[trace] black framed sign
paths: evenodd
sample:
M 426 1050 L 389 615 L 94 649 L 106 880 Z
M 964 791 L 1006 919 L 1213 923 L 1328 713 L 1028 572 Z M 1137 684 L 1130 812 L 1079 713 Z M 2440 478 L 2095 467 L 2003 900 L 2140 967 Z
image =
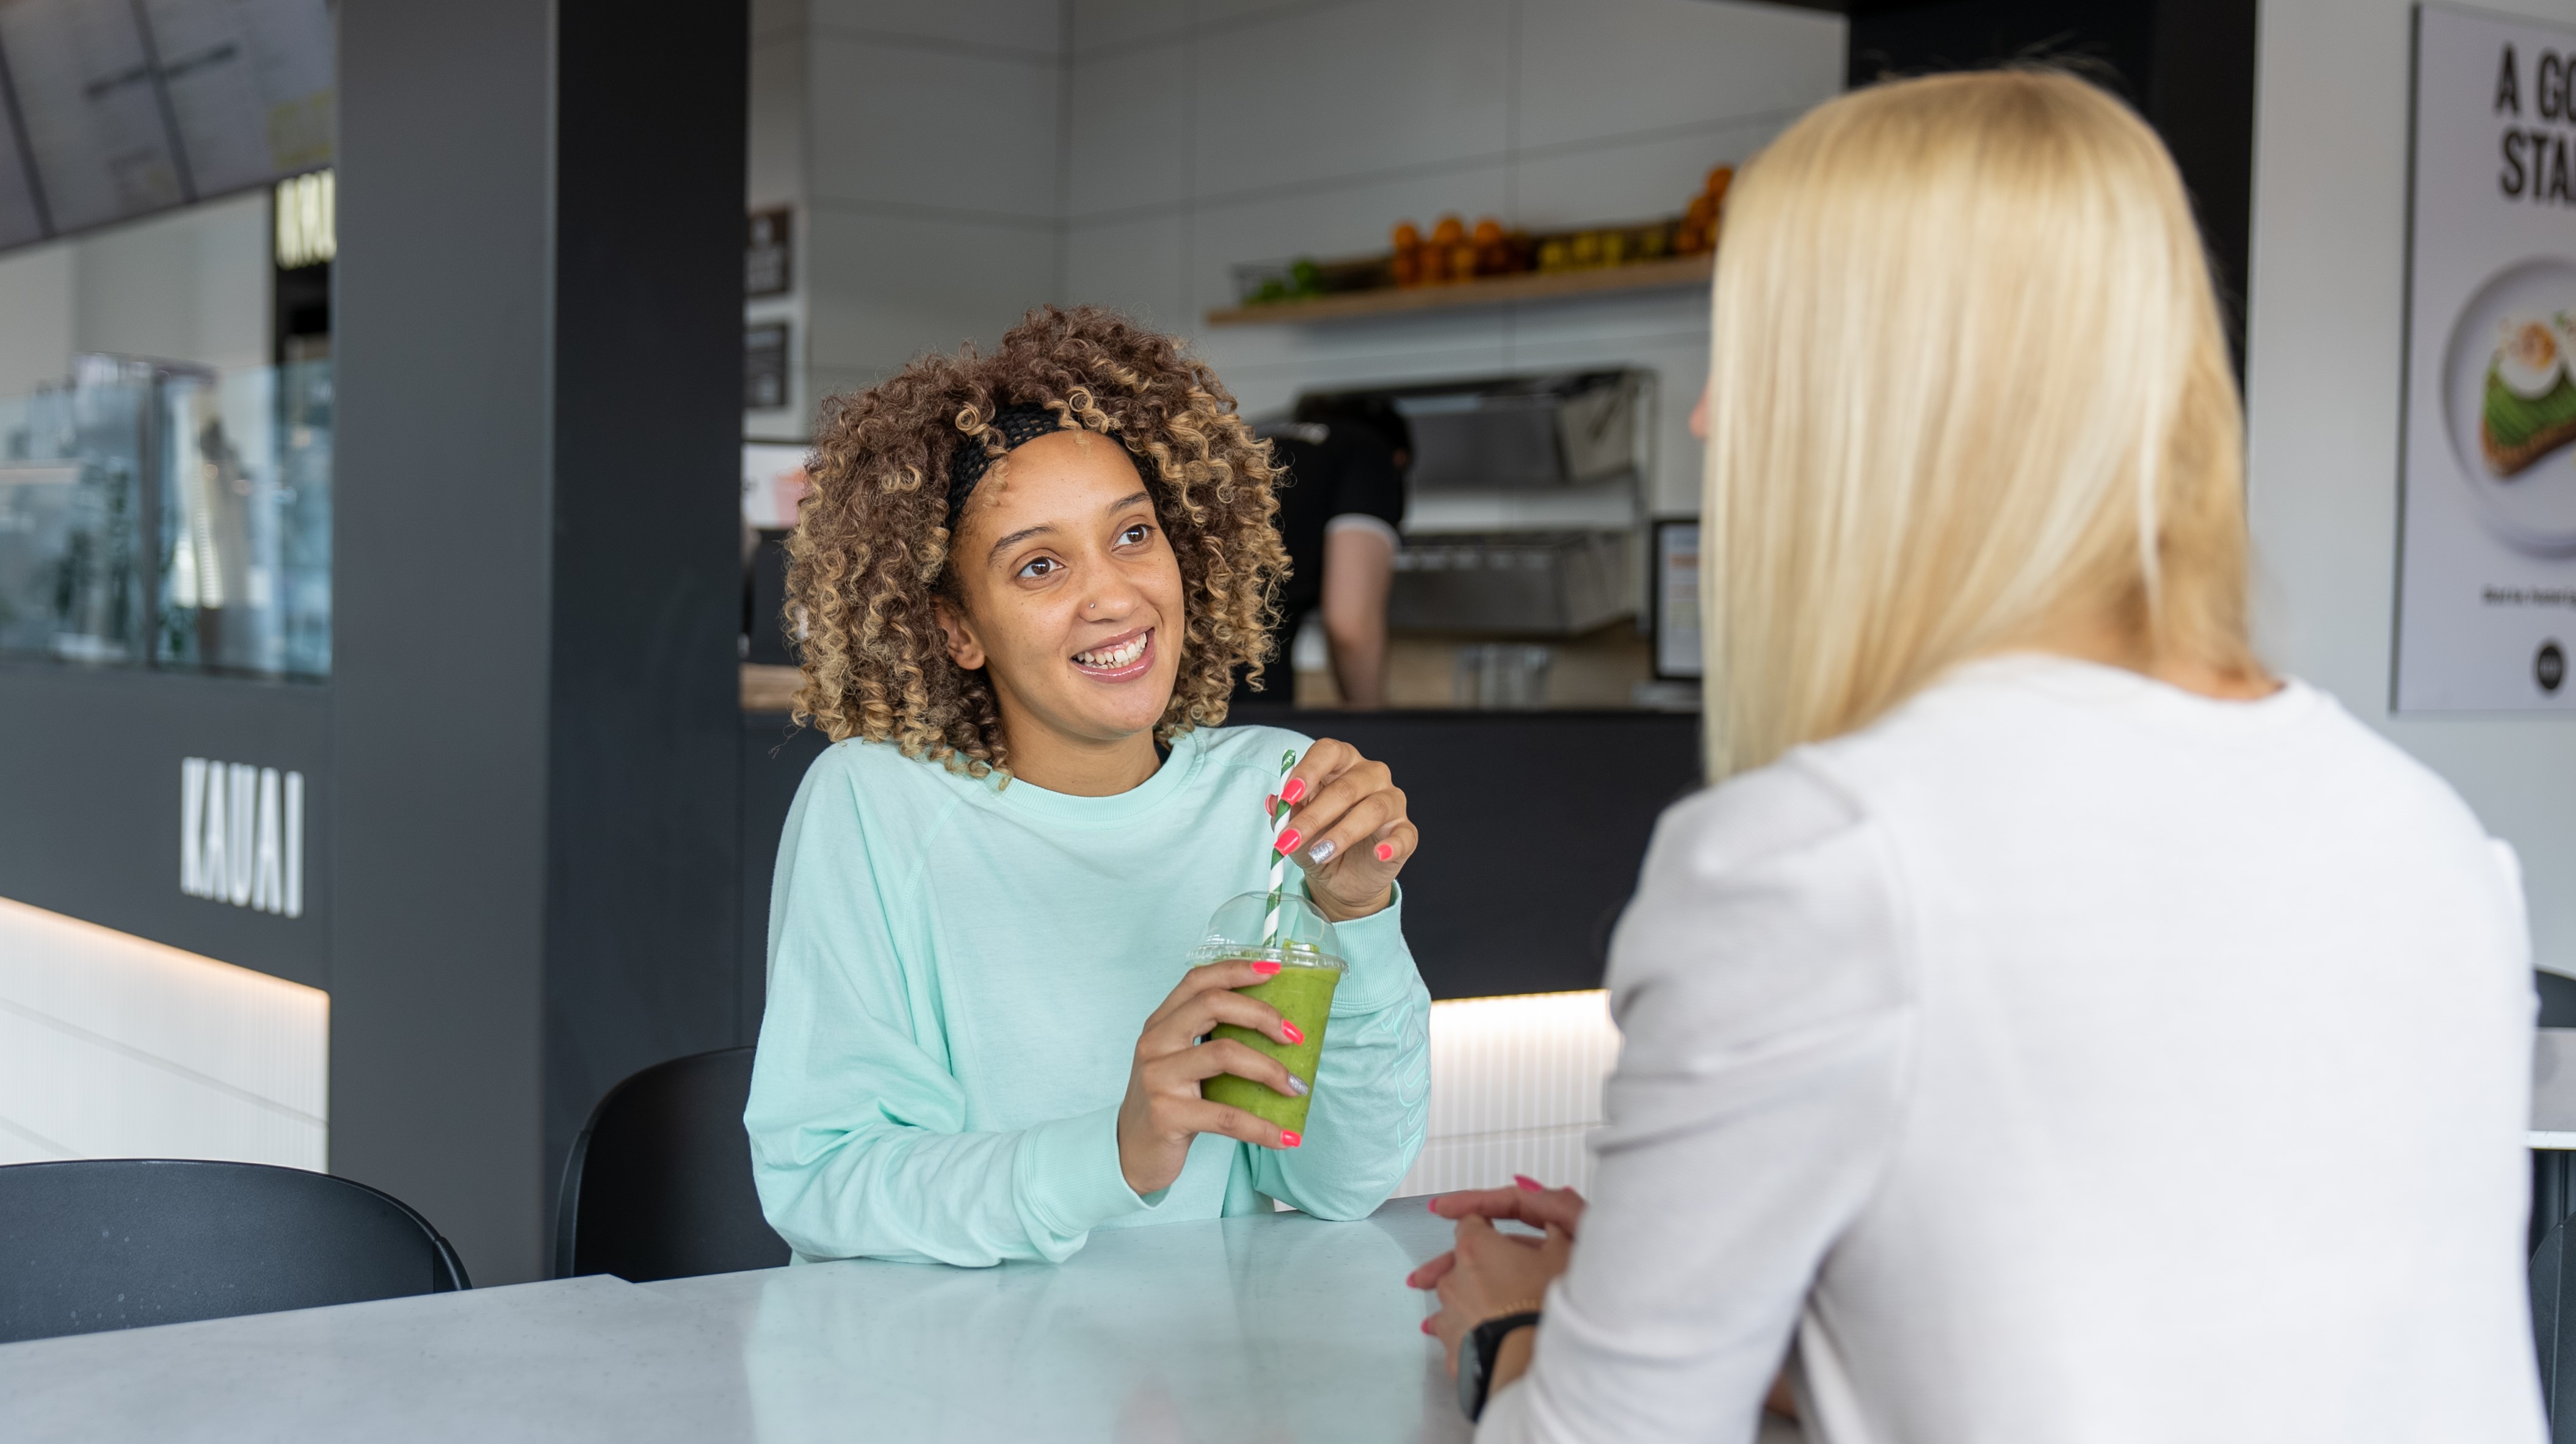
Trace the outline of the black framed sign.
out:
M 748 410 L 771 410 L 789 405 L 788 377 L 790 326 L 785 320 L 750 325 L 745 328 L 745 378 L 744 407 Z
M 745 296 L 751 298 L 787 295 L 793 288 L 792 259 L 793 208 L 781 207 L 749 213 L 745 265 Z

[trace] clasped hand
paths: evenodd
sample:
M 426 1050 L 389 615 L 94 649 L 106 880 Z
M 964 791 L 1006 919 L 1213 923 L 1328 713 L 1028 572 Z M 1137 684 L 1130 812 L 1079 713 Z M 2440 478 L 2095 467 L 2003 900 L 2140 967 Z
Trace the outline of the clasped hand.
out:
M 1515 1188 L 1455 1192 L 1430 1199 L 1431 1212 L 1459 1221 L 1454 1248 L 1417 1268 L 1406 1278 L 1410 1287 L 1435 1291 L 1441 1307 L 1422 1327 L 1442 1341 L 1451 1375 L 1456 1373 L 1460 1348 L 1467 1334 L 1478 1325 L 1542 1298 L 1549 1284 L 1566 1270 L 1586 1203 L 1573 1189 L 1546 1189 L 1532 1180 L 1520 1177 Z M 1517 1375 L 1527 1356 L 1524 1348 L 1499 1359 L 1488 1389 L 1497 1390 Z M 1541 1237 L 1503 1233 L 1491 1221 L 1511 1219 L 1544 1229 Z

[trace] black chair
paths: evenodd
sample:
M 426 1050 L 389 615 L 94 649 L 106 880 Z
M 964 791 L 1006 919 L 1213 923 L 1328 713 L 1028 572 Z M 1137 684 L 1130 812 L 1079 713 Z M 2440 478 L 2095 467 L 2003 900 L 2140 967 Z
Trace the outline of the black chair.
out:
M 2576 1207 L 2576 1178 L 2571 1178 L 2571 1154 L 2563 1150 L 2534 1150 L 2533 1159 L 2530 1280 L 2532 1311 L 2544 1397 L 2554 1440 L 2561 1444 L 2576 1444 L 2576 1407 L 2576 1372 L 2576 1286 L 2576 1262 L 2568 1248 L 2568 1222 Z M 2576 979 L 2536 970 L 2535 985 L 2539 1000 L 2538 1027 L 2576 1028 Z M 2568 1389 L 2570 1397 L 2562 1399 L 2560 1389 Z
M 619 1083 L 599 1102 L 568 1156 L 558 1208 L 555 1277 L 605 1273 L 636 1282 L 767 1268 L 788 1263 L 790 1248 L 765 1222 L 752 1180 L 749 1146 L 742 1119 L 749 1092 L 754 1049 L 739 1047 L 676 1059 L 644 1069 Z
M 200 1160 L 112 1159 L 0 1165 L 0 1343 L 465 1289 L 471 1286 L 456 1252 L 419 1213 L 385 1193 L 338 1177 L 291 1168 Z
M 2532 1155 L 2533 1179 L 2527 1245 L 2535 1253 L 2550 1230 L 2576 1210 L 2576 1156 L 2565 1150 L 2535 1150 Z M 2576 979 L 2535 969 L 2535 986 L 2539 1001 L 2538 1026 L 2545 1029 L 2576 1028 Z
M 2534 975 L 2539 1004 L 2537 1026 L 2544 1028 L 2576 1028 L 2576 979 L 2536 969 Z
M 2564 1220 L 2548 1231 L 2530 1263 L 2531 1306 L 2544 1404 L 2554 1444 L 2576 1444 L 2576 1390 L 2576 1311 L 2576 1260 L 2568 1248 L 2568 1225 Z

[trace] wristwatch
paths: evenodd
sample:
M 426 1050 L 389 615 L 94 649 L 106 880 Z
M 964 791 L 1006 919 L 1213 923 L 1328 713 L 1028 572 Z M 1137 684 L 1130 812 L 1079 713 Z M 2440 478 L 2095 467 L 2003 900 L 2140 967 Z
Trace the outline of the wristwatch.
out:
M 1536 1307 L 1524 1307 L 1486 1320 L 1475 1327 L 1461 1343 L 1456 1380 L 1458 1403 L 1471 1423 L 1479 1420 L 1488 1399 L 1490 1374 L 1504 1338 L 1517 1329 L 1536 1325 L 1542 1316 Z

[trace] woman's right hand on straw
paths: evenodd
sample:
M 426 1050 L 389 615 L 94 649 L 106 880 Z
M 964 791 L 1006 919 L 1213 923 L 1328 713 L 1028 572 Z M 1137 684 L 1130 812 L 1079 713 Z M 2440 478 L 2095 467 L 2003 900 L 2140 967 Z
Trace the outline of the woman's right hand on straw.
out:
M 1307 1090 L 1283 1064 L 1240 1042 L 1224 1039 L 1198 1043 L 1219 1023 L 1235 1024 L 1293 1047 L 1304 1035 L 1270 1006 L 1233 990 L 1257 985 L 1279 972 L 1279 963 L 1247 960 L 1193 967 L 1147 1021 L 1134 1050 L 1128 1087 L 1116 1123 L 1121 1169 L 1128 1186 L 1141 1196 L 1169 1186 L 1179 1176 L 1194 1137 L 1211 1132 L 1269 1148 L 1297 1148 L 1301 1138 L 1247 1112 L 1201 1098 L 1200 1083 L 1218 1074 L 1233 1074 L 1294 1097 Z
M 1419 846 L 1419 833 L 1409 816 L 1406 796 L 1384 764 L 1369 760 L 1348 744 L 1321 738 L 1306 751 L 1282 786 L 1280 797 L 1293 808 L 1279 841 L 1304 871 L 1309 899 L 1330 920 L 1342 922 L 1374 914 L 1392 902 L 1394 880 Z

